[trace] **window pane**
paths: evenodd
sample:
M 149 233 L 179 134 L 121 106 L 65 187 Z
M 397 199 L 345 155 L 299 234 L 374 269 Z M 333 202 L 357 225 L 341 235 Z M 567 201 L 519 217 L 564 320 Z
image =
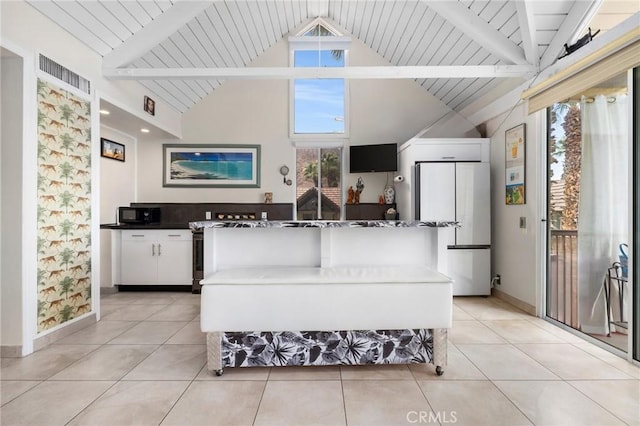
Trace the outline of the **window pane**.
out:
M 318 149 L 296 149 L 296 171 L 297 217 L 298 220 L 314 220 L 318 218 L 318 198 L 317 194 L 318 176 Z
M 303 36 L 318 36 L 325 37 L 323 36 L 331 37 L 336 35 L 324 26 L 319 24 L 313 27 L 303 34 Z
M 344 79 L 300 79 L 294 81 L 294 100 L 295 104 L 294 115 L 295 122 L 294 127 L 294 133 L 299 134 L 316 133 L 320 134 L 335 133 L 344 133 Z
M 294 67 L 344 67 L 344 50 L 296 50 L 294 53 Z
M 296 149 L 296 156 L 297 178 L 296 182 L 297 202 L 297 220 L 315 220 L 320 218 L 326 220 L 339 220 L 341 213 L 341 149 L 336 147 L 331 149 Z M 320 170 L 317 169 L 320 162 Z M 321 210 L 321 216 L 318 215 Z
M 344 122 L 345 108 L 345 86 L 344 79 L 299 79 L 294 81 L 294 134 L 345 134 Z M 344 50 L 296 50 L 294 54 L 294 67 L 344 67 Z
M 333 149 L 321 149 L 321 191 L 323 195 L 321 203 L 322 220 L 339 220 L 341 211 L 341 148 L 335 148 Z

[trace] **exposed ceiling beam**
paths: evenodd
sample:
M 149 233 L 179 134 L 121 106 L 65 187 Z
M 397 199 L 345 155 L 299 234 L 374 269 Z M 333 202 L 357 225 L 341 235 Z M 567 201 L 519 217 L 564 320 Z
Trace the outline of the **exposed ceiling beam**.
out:
M 540 61 L 540 68 L 544 69 L 553 64 L 557 59 L 560 54 L 565 43 L 570 44 L 579 31 L 583 31 L 588 23 L 601 5 L 604 0 L 598 0 L 594 1 L 575 1 L 567 16 L 561 25 L 545 52 Z
M 523 50 L 492 26 L 458 1 L 437 1 L 424 0 L 428 7 L 432 9 L 468 36 L 493 54 L 510 62 L 516 64 L 526 64 L 527 62 Z
M 109 68 L 114 68 L 128 65 L 146 53 L 166 39 L 213 4 L 209 1 L 176 0 L 171 7 L 126 40 L 119 46 L 103 57 L 103 66 Z
M 535 66 L 539 65 L 538 45 L 536 35 L 536 30 L 534 16 L 532 9 L 531 0 L 523 0 L 514 2 L 516 7 L 524 51 L 527 62 Z
M 308 68 L 280 67 L 209 68 L 121 68 L 103 69 L 103 75 L 108 78 L 118 79 L 153 80 L 179 80 L 242 79 L 302 79 L 315 78 L 376 79 L 413 79 L 436 78 L 491 78 L 528 76 L 536 72 L 535 67 L 528 65 L 487 65 L 485 66 L 359 66 L 339 68 L 331 67 Z

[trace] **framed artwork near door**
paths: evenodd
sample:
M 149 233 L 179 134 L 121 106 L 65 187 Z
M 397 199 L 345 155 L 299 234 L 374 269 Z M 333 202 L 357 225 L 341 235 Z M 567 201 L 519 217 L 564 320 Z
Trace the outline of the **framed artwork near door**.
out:
M 101 156 L 103 157 L 121 161 L 124 162 L 125 160 L 125 145 L 103 138 L 101 138 Z
M 523 123 L 510 129 L 505 132 L 505 178 L 506 192 L 505 201 L 507 205 L 518 205 L 525 204 L 525 194 L 526 184 L 525 180 L 526 166 L 525 156 L 526 152 L 526 131 L 525 124 Z
M 260 145 L 231 145 L 185 144 L 163 144 L 163 187 L 213 187 L 260 188 Z

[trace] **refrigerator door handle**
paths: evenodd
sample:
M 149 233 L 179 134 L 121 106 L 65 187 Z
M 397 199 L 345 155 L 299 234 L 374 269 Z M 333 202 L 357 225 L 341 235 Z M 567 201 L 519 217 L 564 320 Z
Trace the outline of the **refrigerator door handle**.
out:
M 492 247 L 489 245 L 449 245 L 448 244 L 447 249 L 454 250 L 460 250 L 479 249 L 489 249 Z

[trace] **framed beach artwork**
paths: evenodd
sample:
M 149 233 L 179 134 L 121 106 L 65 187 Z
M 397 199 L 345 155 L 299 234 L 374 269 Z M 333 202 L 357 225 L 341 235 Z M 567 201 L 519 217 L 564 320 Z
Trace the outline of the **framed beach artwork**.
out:
M 525 125 L 524 123 L 505 131 L 505 167 L 506 173 L 505 177 L 506 189 L 506 196 L 505 201 L 507 205 L 520 205 L 525 204 L 525 153 L 526 149 L 525 132 Z
M 218 145 L 196 144 L 163 144 L 163 187 L 213 187 L 226 188 L 230 187 L 245 188 L 260 188 L 260 145 Z

